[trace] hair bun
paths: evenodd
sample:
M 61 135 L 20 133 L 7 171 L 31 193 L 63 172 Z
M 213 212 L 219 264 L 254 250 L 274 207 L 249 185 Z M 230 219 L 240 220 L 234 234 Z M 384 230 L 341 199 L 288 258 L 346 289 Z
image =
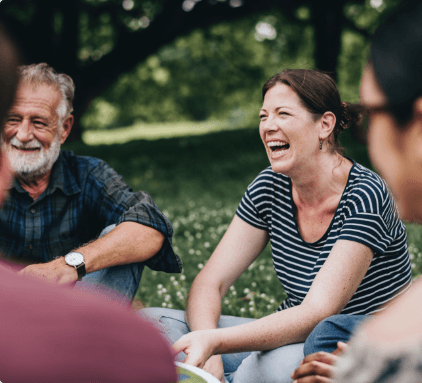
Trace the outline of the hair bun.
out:
M 346 102 L 341 102 L 341 108 L 340 125 L 343 130 L 353 126 L 357 126 L 361 125 L 364 117 L 367 113 L 367 109 L 363 106 L 359 104 L 353 104 Z

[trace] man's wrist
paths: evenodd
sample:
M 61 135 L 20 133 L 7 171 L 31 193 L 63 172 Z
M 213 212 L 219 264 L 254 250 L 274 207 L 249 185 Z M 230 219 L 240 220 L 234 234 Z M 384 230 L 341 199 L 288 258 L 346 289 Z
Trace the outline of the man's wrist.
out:
M 67 265 L 76 269 L 78 276 L 78 280 L 82 280 L 82 279 L 86 274 L 85 260 L 83 254 L 79 252 L 71 252 L 67 254 L 66 254 L 64 258 Z

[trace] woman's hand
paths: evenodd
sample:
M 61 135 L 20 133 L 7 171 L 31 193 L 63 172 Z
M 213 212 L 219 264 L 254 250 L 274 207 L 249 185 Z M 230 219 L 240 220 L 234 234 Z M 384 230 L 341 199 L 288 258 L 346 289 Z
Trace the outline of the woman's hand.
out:
M 187 355 L 184 363 L 203 369 L 207 361 L 214 353 L 217 347 L 216 336 L 216 332 L 219 330 L 200 330 L 198 331 L 194 331 L 183 336 L 179 340 L 173 344 L 173 347 L 177 353 L 184 351 Z
M 305 357 L 302 361 L 300 366 L 293 372 L 291 376 L 295 383 L 331 383 L 335 367 L 334 366 L 342 352 L 347 348 L 347 344 L 338 341 L 338 348 L 331 353 L 323 352 L 316 352 Z
M 224 383 L 224 372 L 223 363 L 221 355 L 214 355 L 209 358 L 205 364 L 203 369 L 214 376 L 220 381 Z

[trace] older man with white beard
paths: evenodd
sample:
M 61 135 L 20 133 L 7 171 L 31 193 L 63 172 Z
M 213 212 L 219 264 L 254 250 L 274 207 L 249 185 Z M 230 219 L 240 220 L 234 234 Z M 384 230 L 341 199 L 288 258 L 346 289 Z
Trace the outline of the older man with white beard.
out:
M 7 114 L 1 139 L 2 150 L 6 154 L 16 179 L 10 186 L 9 195 L 0 212 L 0 252 L 5 256 L 26 265 L 19 273 L 59 284 L 72 284 L 81 279 L 91 285 L 105 287 L 111 292 L 117 291 L 129 299 L 134 298 L 145 264 L 153 269 L 168 272 L 181 272 L 181 259 L 173 252 L 171 244 L 172 226 L 146 192 L 133 192 L 116 172 L 103 161 L 89 157 L 76 156 L 71 152 L 59 150 L 71 131 L 74 119 L 71 114 L 74 94 L 74 83 L 68 75 L 56 73 L 53 68 L 44 63 L 19 67 L 19 83 L 14 103 Z M 83 288 L 86 283 L 76 285 Z

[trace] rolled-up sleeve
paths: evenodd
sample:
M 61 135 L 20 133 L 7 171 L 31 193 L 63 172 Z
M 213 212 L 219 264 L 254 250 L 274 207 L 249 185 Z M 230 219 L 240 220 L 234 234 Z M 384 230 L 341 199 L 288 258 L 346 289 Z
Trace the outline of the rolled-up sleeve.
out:
M 171 273 L 178 273 L 182 271 L 182 263 L 179 257 L 175 253 L 172 247 L 173 228 L 167 217 L 162 213 L 148 193 L 143 191 L 135 192 L 125 183 L 122 177 L 118 174 L 108 165 L 103 161 L 93 169 L 89 176 L 89 182 L 87 182 L 87 195 L 90 196 L 90 205 L 105 227 L 112 224 L 118 224 L 129 221 L 138 223 L 155 229 L 163 234 L 165 238 L 164 242 L 160 250 L 151 258 L 144 262 L 147 266 L 153 270 Z

